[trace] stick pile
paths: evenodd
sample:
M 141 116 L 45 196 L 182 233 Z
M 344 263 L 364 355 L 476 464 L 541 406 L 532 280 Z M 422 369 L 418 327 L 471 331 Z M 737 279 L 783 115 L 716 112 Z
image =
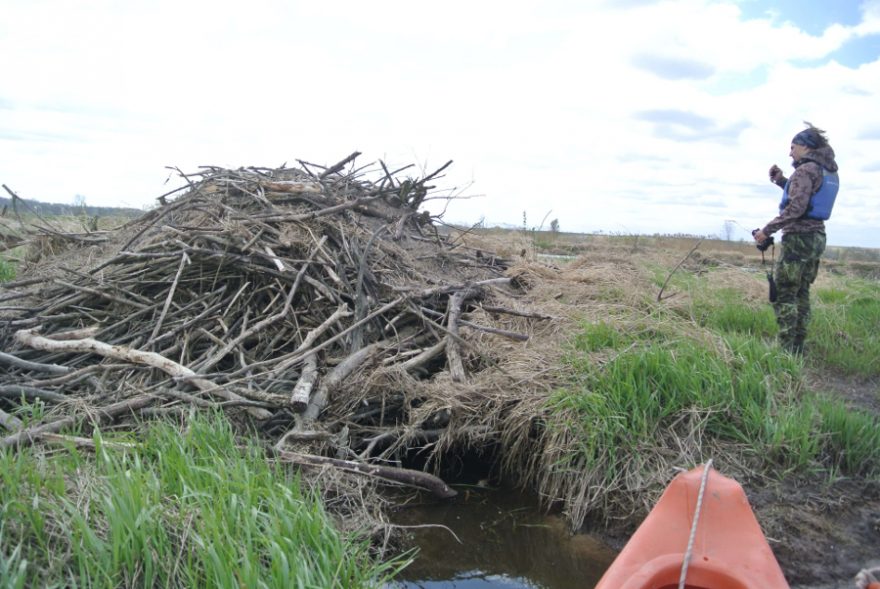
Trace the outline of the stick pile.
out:
M 159 208 L 115 231 L 87 263 L 77 267 L 47 266 L 0 288 L 0 422 L 8 431 L 0 446 L 20 446 L 78 423 L 90 424 L 136 413 L 147 415 L 178 411 L 183 407 L 220 408 L 237 417 L 254 419 L 274 444 L 276 457 L 310 464 L 330 459 L 351 470 L 370 461 L 400 438 L 400 427 L 410 423 L 405 410 L 414 404 L 405 391 L 392 389 L 389 374 L 405 375 L 411 382 L 441 378 L 460 384 L 491 363 L 469 337 L 482 333 L 518 341 L 528 337 L 504 328 L 468 320 L 471 310 L 487 308 L 495 316 L 524 314 L 498 305 L 499 296 L 509 297 L 515 287 L 504 273 L 504 260 L 456 245 L 440 234 L 433 218 L 418 209 L 427 199 L 438 198 L 429 184 L 446 166 L 424 177 L 402 179 L 383 164 L 356 169 L 355 154 L 328 168 L 302 162 L 298 168 L 231 170 L 211 167 L 187 176 L 183 194 L 173 200 L 164 194 Z M 38 400 L 54 407 L 42 424 L 25 428 L 12 413 L 21 402 Z M 415 435 L 430 439 L 448 424 L 448 415 L 436 414 Z M 287 446 L 292 443 L 318 445 L 334 459 L 291 452 Z M 442 483 L 425 479 L 420 483 L 443 495 Z

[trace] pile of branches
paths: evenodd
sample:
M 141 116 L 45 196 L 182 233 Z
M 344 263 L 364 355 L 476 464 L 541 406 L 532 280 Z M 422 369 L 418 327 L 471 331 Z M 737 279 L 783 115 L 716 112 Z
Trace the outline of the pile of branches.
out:
M 404 169 L 391 171 L 382 163 L 359 168 L 354 165 L 357 152 L 331 167 L 299 161 L 300 167 L 229 169 L 207 167 L 194 174 L 179 173 L 186 183 L 180 190 L 159 197 L 160 207 L 114 231 L 99 245 L 87 239 L 88 261 L 79 265 L 52 263 L 53 258 L 0 289 L 0 423 L 7 430 L 0 446 L 14 447 L 56 437 L 66 428 L 198 408 L 220 408 L 232 416 L 256 424 L 271 443 L 275 457 L 305 464 L 326 464 L 408 482 L 445 496 L 454 492 L 429 474 L 379 465 L 404 425 L 414 426 L 416 438 L 436 438 L 450 420 L 439 412 L 415 425 L 407 411 L 418 404 L 387 375 L 405 375 L 411 382 L 441 379 L 453 387 L 492 363 L 460 329 L 522 341 L 526 335 L 466 319 L 477 308 L 483 317 L 526 314 L 496 304 L 516 291 L 502 259 L 457 245 L 441 234 L 439 219 L 420 209 L 427 200 L 438 197 L 432 184 L 447 166 L 419 178 L 399 179 Z M 42 423 L 25 427 L 14 414 L 17 406 L 36 401 L 52 407 Z

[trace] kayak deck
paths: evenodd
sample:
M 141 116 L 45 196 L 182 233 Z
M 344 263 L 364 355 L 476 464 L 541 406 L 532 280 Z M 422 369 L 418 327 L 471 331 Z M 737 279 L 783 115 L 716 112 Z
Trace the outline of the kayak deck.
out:
M 686 578 L 686 589 L 790 589 L 739 483 L 710 468 L 705 486 Z M 652 510 L 597 585 L 595 589 L 677 589 L 700 494 L 704 467 L 699 467 L 675 477 Z

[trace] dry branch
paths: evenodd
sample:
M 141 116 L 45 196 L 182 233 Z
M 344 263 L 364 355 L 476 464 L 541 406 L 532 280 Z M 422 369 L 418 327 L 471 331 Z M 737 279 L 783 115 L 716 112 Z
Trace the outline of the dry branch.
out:
M 304 454 L 287 451 L 278 451 L 275 456 L 280 460 L 297 464 L 312 466 L 328 466 L 363 475 L 376 477 L 402 484 L 430 491 L 434 496 L 444 499 L 454 497 L 458 494 L 439 478 L 427 473 L 413 470 L 358 462 Z
M 291 405 L 294 411 L 301 414 L 307 408 L 312 389 L 315 383 L 317 375 L 317 359 L 315 355 L 310 355 L 305 360 L 301 375 L 294 388 L 291 397 Z
M 86 419 L 87 415 L 71 415 L 57 420 L 22 430 L 12 435 L 0 440 L 0 448 L 18 447 L 31 444 L 42 435 L 48 433 L 56 433 L 67 427 L 72 427 L 82 419 Z M 150 405 L 156 399 L 151 395 L 141 395 L 101 408 L 89 413 L 96 424 L 108 421 L 126 413 L 132 413 Z
M 6 364 L 27 370 L 34 371 L 47 372 L 53 374 L 66 374 L 72 371 L 70 367 L 53 364 L 44 364 L 27 361 L 19 358 L 13 355 L 0 352 L 0 363 Z
M 75 340 L 56 341 L 37 335 L 31 330 L 21 330 L 15 333 L 16 341 L 35 349 L 56 352 L 85 352 L 153 367 L 163 371 L 173 377 L 189 383 L 201 390 L 231 401 L 244 400 L 240 396 L 197 376 L 194 371 L 156 353 L 132 349 L 122 346 L 115 346 L 90 338 Z M 272 414 L 264 409 L 251 408 L 247 411 L 259 419 L 268 419 Z
M 397 175 L 412 167 L 354 166 L 357 152 L 328 167 L 301 162 L 301 168 L 203 168 L 191 175 L 176 170 L 185 186 L 160 196 L 161 207 L 113 232 L 73 236 L 53 227 L 38 230 L 24 239 L 63 241 L 63 245 L 14 283 L 2 285 L 4 308 L 0 308 L 0 404 L 10 412 L 25 398 L 52 401 L 55 421 L 12 433 L 2 444 L 14 447 L 81 422 L 83 410 L 102 419 L 128 411 L 141 417 L 220 407 L 235 418 L 257 417 L 266 435 L 278 436 L 275 446 L 282 450 L 286 439 L 343 457 L 354 455 L 352 448 L 381 444 L 389 425 L 426 433 L 424 414 L 436 402 L 431 382 L 461 381 L 463 391 L 482 378 L 476 362 L 466 374 L 462 349 L 486 367 L 494 366 L 493 350 L 483 349 L 483 338 L 462 326 L 522 341 L 526 336 L 502 324 L 493 324 L 494 314 L 472 323 L 468 314 L 479 307 L 503 314 L 516 285 L 493 256 L 480 257 L 458 248 L 433 225 L 437 218 L 419 209 L 434 189 L 425 182 L 440 175 L 448 163 L 422 179 Z M 447 417 L 429 421 L 437 439 L 467 438 L 477 431 Z M 130 405 L 98 407 L 123 390 L 151 391 L 151 396 Z M 391 470 L 403 480 L 444 492 L 436 482 Z M 415 438 L 396 436 L 383 451 L 383 459 Z M 6 428 L 22 427 L 8 412 L 0 416 Z

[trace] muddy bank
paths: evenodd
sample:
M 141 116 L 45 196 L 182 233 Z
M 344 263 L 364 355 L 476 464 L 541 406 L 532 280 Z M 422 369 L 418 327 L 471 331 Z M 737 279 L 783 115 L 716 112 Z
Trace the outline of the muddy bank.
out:
M 755 506 L 756 514 L 792 587 L 853 587 L 853 579 L 860 570 L 880 557 L 880 484 L 876 481 L 858 481 L 842 479 L 830 483 L 819 481 L 797 485 L 784 482 L 751 494 L 750 499 Z

